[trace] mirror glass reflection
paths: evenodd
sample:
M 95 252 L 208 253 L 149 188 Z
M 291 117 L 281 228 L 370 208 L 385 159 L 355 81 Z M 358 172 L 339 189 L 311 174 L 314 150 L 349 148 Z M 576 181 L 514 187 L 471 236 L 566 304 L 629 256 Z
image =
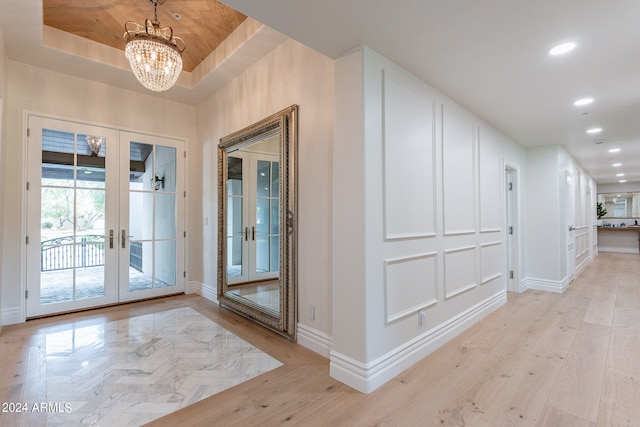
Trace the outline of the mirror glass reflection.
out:
M 280 175 L 279 166 L 279 151 L 280 133 L 278 132 L 243 148 L 227 154 L 227 177 L 226 182 L 227 200 L 227 281 L 229 292 L 249 300 L 255 304 L 275 313 L 280 313 L 279 273 L 280 225 L 279 213 L 280 209 L 279 192 Z
M 295 341 L 296 307 L 296 253 L 295 249 L 296 187 L 297 106 L 294 105 L 241 130 L 221 139 L 218 152 L 218 260 L 218 300 L 221 305 L 255 321 Z
M 598 202 L 602 203 L 607 212 L 602 218 L 640 218 L 640 192 L 620 192 L 616 193 L 598 193 Z

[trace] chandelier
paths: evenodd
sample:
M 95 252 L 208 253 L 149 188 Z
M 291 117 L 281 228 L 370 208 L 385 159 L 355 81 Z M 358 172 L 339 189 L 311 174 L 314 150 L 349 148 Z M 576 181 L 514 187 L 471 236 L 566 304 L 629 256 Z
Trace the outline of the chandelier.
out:
M 101 147 L 105 142 L 106 138 L 102 136 L 99 136 L 87 135 L 86 138 L 87 143 L 91 151 L 93 156 L 98 156 Z
M 125 25 L 124 39 L 126 43 L 125 54 L 130 63 L 133 73 L 141 84 L 146 88 L 156 92 L 168 90 L 174 85 L 182 69 L 182 53 L 186 47 L 183 39 L 173 35 L 173 29 L 169 27 L 161 28 L 157 16 L 157 6 L 166 0 L 150 0 L 154 5 L 154 21 L 146 19 L 144 26 L 133 21 L 128 21 Z

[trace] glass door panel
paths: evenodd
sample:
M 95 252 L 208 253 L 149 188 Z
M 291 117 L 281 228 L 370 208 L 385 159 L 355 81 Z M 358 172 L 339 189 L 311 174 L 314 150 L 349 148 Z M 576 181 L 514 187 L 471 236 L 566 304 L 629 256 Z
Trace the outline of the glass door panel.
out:
M 227 283 L 231 285 L 279 277 L 279 171 L 278 156 L 239 150 L 228 155 L 226 184 L 227 188 Z
M 278 157 L 264 154 L 252 154 L 252 161 L 255 186 L 255 244 L 254 256 L 251 267 L 250 280 L 260 280 L 277 277 L 279 268 L 278 262 L 279 256 L 279 171 Z
M 122 133 L 129 145 L 126 161 L 121 161 L 121 169 L 128 182 L 128 194 L 122 202 L 121 247 L 125 250 L 121 256 L 121 265 L 127 265 L 127 269 L 121 269 L 121 300 L 129 300 L 182 292 L 184 288 L 183 259 L 177 255 L 183 252 L 184 242 L 182 215 L 182 204 L 177 201 L 182 199 L 182 184 L 178 177 L 182 176 L 182 158 L 177 155 L 181 141 L 177 141 L 145 135 Z
M 244 200 L 248 193 L 248 182 L 245 178 L 247 167 L 247 158 L 243 152 L 237 152 L 227 158 L 227 175 L 226 179 L 227 191 L 227 254 L 226 267 L 228 283 L 234 284 L 248 281 L 248 267 L 246 263 L 248 256 L 248 241 L 250 232 L 247 223 L 248 203 Z
M 116 197 L 106 195 L 113 191 L 108 182 L 114 179 L 113 163 L 117 153 L 117 134 L 111 130 L 31 116 L 28 123 L 33 135 L 29 138 L 27 148 L 29 157 L 28 174 L 30 185 L 27 200 L 28 208 L 27 231 L 29 238 L 27 250 L 27 317 L 72 310 L 113 302 L 117 297 L 114 276 L 107 273 L 107 269 L 117 263 L 117 258 L 106 252 L 105 241 L 108 225 L 107 211 L 114 209 Z

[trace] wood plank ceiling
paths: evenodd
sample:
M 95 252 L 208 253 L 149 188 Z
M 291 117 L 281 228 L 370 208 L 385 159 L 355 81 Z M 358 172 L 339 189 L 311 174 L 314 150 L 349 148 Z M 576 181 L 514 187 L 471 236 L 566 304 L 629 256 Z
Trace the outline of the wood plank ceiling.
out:
M 51 27 L 83 37 L 124 51 L 124 25 L 128 20 L 143 24 L 145 19 L 154 20 L 154 8 L 151 0 L 43 0 L 44 24 Z M 219 44 L 245 20 L 246 16 L 215 0 L 167 0 L 158 7 L 158 17 L 161 27 L 172 26 L 174 35 L 181 37 L 186 42 L 186 49 L 183 54 L 183 70 L 192 72 Z M 174 14 L 180 14 L 180 20 L 175 19 Z

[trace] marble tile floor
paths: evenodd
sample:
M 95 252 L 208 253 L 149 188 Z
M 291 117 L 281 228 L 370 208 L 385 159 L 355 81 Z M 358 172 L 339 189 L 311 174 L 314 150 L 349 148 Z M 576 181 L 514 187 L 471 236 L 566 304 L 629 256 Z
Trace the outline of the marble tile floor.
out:
M 46 371 L 40 374 L 46 381 L 46 402 L 63 409 L 47 413 L 47 426 L 139 426 L 281 366 L 280 362 L 188 307 L 174 309 L 115 321 L 72 326 L 36 336 L 39 359 L 45 363 L 32 368 Z

